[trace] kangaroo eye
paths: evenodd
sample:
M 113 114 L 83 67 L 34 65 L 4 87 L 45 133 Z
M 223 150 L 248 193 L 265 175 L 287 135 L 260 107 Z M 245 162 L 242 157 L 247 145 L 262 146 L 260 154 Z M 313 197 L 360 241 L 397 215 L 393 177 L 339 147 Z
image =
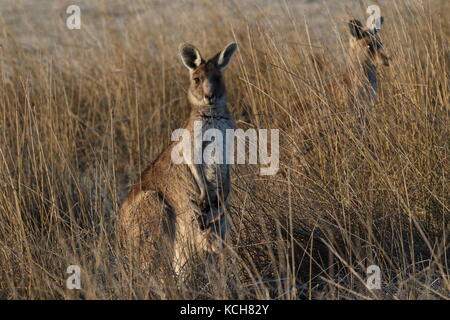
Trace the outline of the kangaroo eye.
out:
M 199 84 L 200 83 L 200 79 L 197 77 L 193 79 L 195 83 L 195 84 Z

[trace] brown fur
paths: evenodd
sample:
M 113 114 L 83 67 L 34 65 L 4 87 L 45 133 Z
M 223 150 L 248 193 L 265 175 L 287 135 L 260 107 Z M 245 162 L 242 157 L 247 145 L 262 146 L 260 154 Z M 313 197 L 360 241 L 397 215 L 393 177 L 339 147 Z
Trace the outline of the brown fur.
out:
M 176 273 L 180 273 L 189 259 L 198 253 L 219 252 L 226 233 L 226 201 L 231 188 L 229 165 L 216 164 L 211 165 L 199 164 L 174 164 L 171 158 L 172 150 L 180 142 L 174 141 L 143 172 L 122 205 L 118 219 L 118 235 L 125 256 L 130 260 L 136 261 L 146 268 L 158 268 L 156 263 L 162 262 L 165 267 L 175 268 Z M 221 70 L 226 67 L 236 48 L 236 44 L 231 44 L 210 60 L 205 62 L 196 48 L 191 45 L 184 45 L 179 49 L 184 63 L 190 70 L 190 86 L 188 92 L 188 99 L 192 110 L 184 126 L 194 137 L 194 121 L 201 121 L 204 130 L 216 127 L 221 130 L 234 128 L 234 121 L 226 106 L 226 92 Z M 202 143 L 202 152 L 206 144 Z
M 309 95 L 314 102 L 304 98 L 293 101 L 291 111 L 300 120 L 300 124 L 305 122 L 310 117 L 310 113 L 314 112 L 314 107 L 325 102 L 333 106 L 333 112 L 340 112 L 345 110 L 338 110 L 350 105 L 356 113 L 356 105 L 371 105 L 375 101 L 378 91 L 378 82 L 377 67 L 380 65 L 389 66 L 389 59 L 384 51 L 382 42 L 376 30 L 369 30 L 365 27 L 357 20 L 350 20 L 349 25 L 351 36 L 349 40 L 349 52 L 347 58 L 348 62 L 346 70 L 338 76 L 332 75 L 332 77 L 318 93 L 323 98 L 319 101 L 317 95 Z M 281 116 L 276 120 L 278 127 L 287 130 L 286 116 Z M 319 63 L 319 71 L 323 73 L 324 69 L 323 63 Z

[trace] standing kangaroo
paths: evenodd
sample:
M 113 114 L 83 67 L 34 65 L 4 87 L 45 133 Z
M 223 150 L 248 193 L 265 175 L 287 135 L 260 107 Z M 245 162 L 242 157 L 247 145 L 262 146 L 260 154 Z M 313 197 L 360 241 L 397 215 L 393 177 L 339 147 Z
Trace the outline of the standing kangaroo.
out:
M 359 20 L 354 19 L 349 22 L 349 28 L 351 34 L 348 61 L 348 69 L 344 81 L 348 85 L 350 95 L 347 100 L 356 116 L 358 121 L 358 130 L 364 135 L 369 124 L 369 119 L 368 115 L 373 107 L 378 95 L 378 87 L 379 81 L 377 71 L 377 65 L 389 66 L 389 58 L 384 52 L 383 45 L 379 36 L 376 28 L 371 29 L 364 27 Z M 381 24 L 385 21 L 381 16 Z
M 376 98 L 378 91 L 377 65 L 389 66 L 389 59 L 384 52 L 383 45 L 376 29 L 365 28 L 359 20 L 354 19 L 349 22 L 349 28 L 352 36 L 350 40 L 349 57 L 347 79 L 358 92 L 359 96 L 367 101 L 372 101 Z M 381 24 L 385 21 L 382 16 Z
M 216 253 L 220 251 L 227 232 L 226 204 L 231 187 L 230 174 L 230 164 L 209 164 L 194 162 L 193 155 L 199 151 L 201 155 L 210 142 L 190 143 L 191 147 L 202 149 L 191 152 L 192 158 L 182 164 L 175 164 L 172 160 L 172 152 L 180 142 L 173 141 L 143 172 L 122 205 L 118 219 L 118 228 L 120 243 L 128 259 L 137 260 L 145 269 L 163 262 L 178 274 L 183 271 L 186 264 L 198 253 Z M 231 43 L 209 60 L 204 60 L 197 48 L 189 44 L 180 45 L 179 52 L 183 63 L 190 71 L 190 84 L 187 95 L 191 110 L 184 127 L 194 139 L 202 139 L 203 133 L 209 129 L 219 130 L 225 137 L 225 130 L 234 128 L 234 120 L 227 108 L 227 97 L 222 72 L 228 65 L 237 48 L 237 44 Z M 201 135 L 194 137 L 194 126 L 202 126 Z M 224 146 L 224 151 L 228 149 Z
M 331 97 L 333 106 L 339 108 L 343 106 L 350 105 L 357 116 L 359 121 L 366 121 L 367 112 L 372 106 L 376 100 L 378 93 L 378 87 L 379 81 L 377 71 L 379 65 L 389 66 L 389 57 L 385 54 L 382 42 L 376 29 L 365 28 L 359 20 L 353 19 L 348 22 L 350 36 L 348 49 L 346 57 L 347 63 L 345 71 L 336 75 L 333 68 L 327 73 L 332 75 L 331 80 L 325 81 L 324 87 L 317 91 L 319 94 L 292 100 L 292 109 L 299 119 L 307 119 L 311 113 L 317 109 L 317 105 L 323 104 L 327 97 Z M 287 117 L 283 114 L 274 117 L 275 126 L 284 129 L 288 126 Z M 325 71 L 326 65 L 314 56 L 313 60 L 317 65 L 319 72 Z M 381 24 L 385 21 L 381 16 Z

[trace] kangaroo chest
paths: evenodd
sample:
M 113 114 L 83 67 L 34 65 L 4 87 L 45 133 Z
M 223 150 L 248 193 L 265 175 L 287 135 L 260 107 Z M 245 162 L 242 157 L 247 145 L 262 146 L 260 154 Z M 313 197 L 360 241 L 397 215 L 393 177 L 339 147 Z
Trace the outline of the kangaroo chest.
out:
M 223 196 L 225 199 L 228 194 L 230 187 L 230 166 L 227 162 L 227 153 L 228 147 L 226 135 L 228 129 L 235 129 L 232 120 L 228 117 L 204 117 L 197 125 L 194 131 L 195 139 L 194 147 L 197 156 L 195 169 L 199 179 L 199 186 L 209 199 L 214 200 Z M 201 153 L 201 162 L 198 161 Z M 201 123 L 201 128 L 198 127 Z

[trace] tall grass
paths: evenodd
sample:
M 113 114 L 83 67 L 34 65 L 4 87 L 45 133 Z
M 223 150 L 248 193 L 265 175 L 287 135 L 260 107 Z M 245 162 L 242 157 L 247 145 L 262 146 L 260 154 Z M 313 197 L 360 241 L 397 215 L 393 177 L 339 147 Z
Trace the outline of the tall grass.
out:
M 449 91 L 449 6 L 447 1 L 377 1 L 386 19 L 381 34 L 391 59 L 391 67 L 380 69 L 380 98 L 369 114 L 370 129 L 364 137 L 358 132 L 351 108 L 324 88 L 344 70 L 348 35 L 346 22 L 353 17 L 364 19 L 368 1 L 311 2 L 231 1 L 132 1 L 75 1 L 82 9 L 82 30 L 67 30 L 65 24 L 67 3 L 41 2 L 41 7 L 30 1 L 6 2 L 1 14 L 0 91 L 0 297 L 11 299 L 96 299 L 177 298 L 298 299 L 449 299 L 449 272 Z M 225 74 L 231 110 L 240 128 L 280 128 L 281 170 L 274 176 L 260 176 L 258 166 L 234 166 L 230 215 L 232 223 L 229 247 L 208 280 L 199 277 L 181 284 L 170 274 L 150 274 L 126 267 L 116 247 L 115 220 L 121 202 L 135 177 L 167 146 L 172 130 L 180 127 L 189 111 L 185 95 L 189 75 L 177 56 L 177 45 L 189 41 L 211 56 L 232 40 L 239 43 L 239 52 Z M 378 264 L 382 273 L 382 290 L 366 289 L 366 267 Z M 67 267 L 75 264 L 81 267 L 82 290 L 66 289 Z M 300 100 L 309 102 L 304 109 L 294 102 Z

